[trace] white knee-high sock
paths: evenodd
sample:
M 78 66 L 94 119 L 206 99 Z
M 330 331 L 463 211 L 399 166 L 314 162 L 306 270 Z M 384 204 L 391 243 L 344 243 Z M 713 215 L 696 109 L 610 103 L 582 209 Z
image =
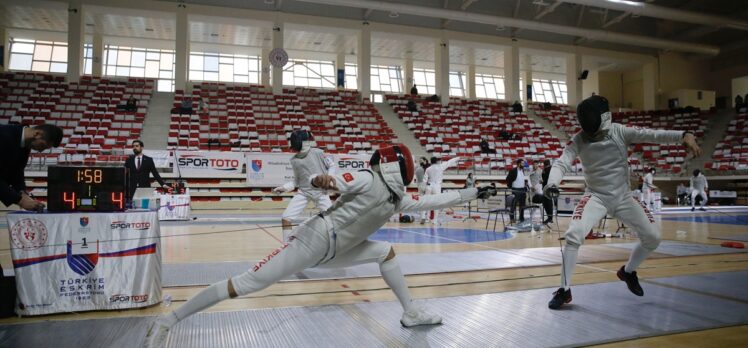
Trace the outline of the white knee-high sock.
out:
M 636 270 L 639 266 L 649 255 L 652 251 L 645 248 L 639 243 L 633 250 L 627 263 L 624 268 L 625 272 L 630 273 Z
M 572 244 L 566 244 L 566 245 L 563 251 L 563 264 L 561 278 L 561 286 L 565 289 L 569 290 L 571 283 L 571 279 L 577 260 L 579 250 L 579 246 Z
M 223 280 L 204 289 L 184 304 L 172 312 L 163 315 L 157 320 L 162 324 L 168 327 L 171 327 L 180 321 L 195 313 L 205 309 L 214 305 L 217 303 L 229 298 L 228 287 L 228 280 Z
M 412 299 L 403 274 L 395 257 L 380 264 L 380 269 L 382 276 L 387 284 L 393 291 L 403 307 L 404 311 L 410 311 L 413 307 Z

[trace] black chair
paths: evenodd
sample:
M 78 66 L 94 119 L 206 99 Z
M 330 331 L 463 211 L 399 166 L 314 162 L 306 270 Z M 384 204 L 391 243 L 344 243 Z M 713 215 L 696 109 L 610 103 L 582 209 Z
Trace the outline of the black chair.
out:
M 504 216 L 505 214 L 510 215 L 512 202 L 515 196 L 509 193 L 512 191 L 505 191 L 504 198 L 504 206 L 502 207 L 499 206 L 495 208 L 488 210 L 488 214 L 486 220 L 486 230 L 488 227 L 488 225 L 491 219 L 491 214 L 496 214 L 496 218 L 494 220 L 493 230 L 495 233 L 498 219 L 500 214 L 501 216 L 503 230 L 506 230 L 506 226 Z

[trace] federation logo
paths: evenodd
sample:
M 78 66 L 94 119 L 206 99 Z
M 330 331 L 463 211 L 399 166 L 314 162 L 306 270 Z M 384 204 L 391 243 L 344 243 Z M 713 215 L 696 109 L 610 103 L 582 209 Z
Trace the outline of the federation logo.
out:
M 174 204 L 173 206 L 171 201 L 167 202 L 166 206 L 167 210 L 172 211 L 173 211 L 175 207 L 174 208 Z
M 257 172 L 261 171 L 262 167 L 262 160 L 252 160 L 251 162 L 251 166 L 254 171 Z
M 84 276 L 91 272 L 95 268 L 99 258 L 99 243 L 97 240 L 97 248 L 95 253 L 83 254 L 72 254 L 72 241 L 67 241 L 67 248 L 66 259 L 69 266 L 74 272 L 82 276 Z
M 26 250 L 32 250 L 37 249 L 45 245 L 48 237 L 48 233 L 46 227 L 43 222 L 35 219 L 22 219 L 11 228 L 11 238 L 14 245 L 18 248 Z
M 89 223 L 89 218 L 87 217 L 80 217 L 80 226 L 82 227 L 86 227 Z

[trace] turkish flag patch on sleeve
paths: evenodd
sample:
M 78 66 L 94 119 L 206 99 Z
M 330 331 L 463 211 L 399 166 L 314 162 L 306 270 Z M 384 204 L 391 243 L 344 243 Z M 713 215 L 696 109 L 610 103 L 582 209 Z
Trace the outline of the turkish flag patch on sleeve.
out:
M 350 173 L 344 173 L 342 176 L 345 181 L 346 182 L 350 182 L 354 180 L 354 178 L 352 174 Z

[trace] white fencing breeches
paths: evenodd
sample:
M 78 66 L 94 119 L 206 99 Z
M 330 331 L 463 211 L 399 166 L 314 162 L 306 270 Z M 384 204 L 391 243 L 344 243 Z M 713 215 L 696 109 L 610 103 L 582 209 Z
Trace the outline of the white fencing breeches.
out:
M 636 232 L 641 241 L 632 252 L 632 256 L 637 255 L 636 259 L 631 257 L 626 267 L 628 271 L 636 269 L 643 259 L 640 255 L 646 256 L 659 246 L 661 239 L 661 234 L 653 216 L 643 203 L 633 198 L 622 199 L 616 206 L 607 208 L 599 197 L 590 193 L 586 193 L 575 209 L 568 229 L 565 234 L 566 246 L 563 252 L 564 263 L 561 278 L 562 286 L 569 286 L 571 277 L 576 261 L 576 255 L 579 247 L 583 244 L 585 237 L 599 221 L 609 213 Z
M 428 195 L 440 194 L 442 190 L 441 188 L 441 184 L 431 184 L 426 187 L 426 191 L 425 194 Z M 438 216 L 440 212 L 440 210 L 433 210 L 433 217 L 432 222 L 436 224 L 438 224 Z M 423 213 L 427 213 L 429 212 L 425 212 Z
M 391 248 L 391 243 L 366 240 L 347 251 L 322 264 L 318 265 L 321 260 L 325 259 L 331 246 L 329 234 L 325 231 L 317 231 L 303 225 L 294 229 L 293 238 L 287 243 L 272 252 L 252 267 L 246 272 L 231 278 L 234 288 L 239 296 L 259 291 L 293 274 L 316 265 L 320 267 L 343 267 L 372 262 L 380 264 L 385 260 Z
M 707 196 L 704 190 L 698 190 L 694 189 L 691 193 L 691 203 L 693 209 L 695 207 L 696 197 L 699 196 L 702 198 L 700 205 L 702 208 L 706 205 L 707 201 Z

